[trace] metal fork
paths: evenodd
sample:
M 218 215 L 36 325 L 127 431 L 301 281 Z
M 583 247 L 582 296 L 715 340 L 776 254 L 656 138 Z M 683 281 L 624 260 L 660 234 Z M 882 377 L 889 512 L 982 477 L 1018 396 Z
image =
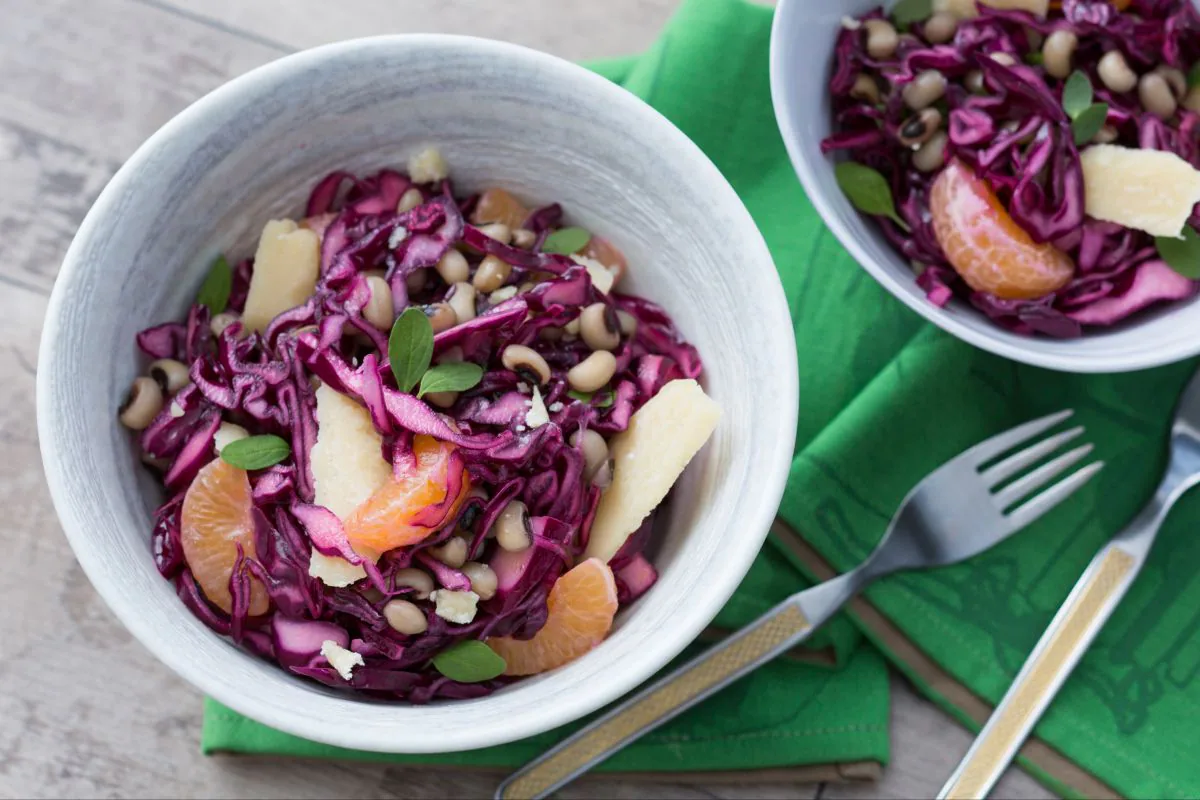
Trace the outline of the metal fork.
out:
M 1074 413 L 1068 409 L 1019 426 L 972 447 L 929 474 L 905 498 L 876 549 L 856 569 L 791 596 L 744 629 L 628 699 L 510 776 L 496 789 L 495 798 L 541 798 L 564 785 L 631 742 L 802 641 L 868 584 L 895 571 L 943 566 L 965 560 L 997 544 L 1041 516 L 1080 488 L 1104 465 L 1096 461 L 1076 471 L 1044 491 L 1036 492 L 1085 457 L 1092 449 L 1090 444 L 1073 448 L 1005 485 L 1007 480 L 1038 463 L 1084 431 L 1079 427 L 1032 441 Z M 1023 444 L 1027 447 L 993 464 L 995 460 Z

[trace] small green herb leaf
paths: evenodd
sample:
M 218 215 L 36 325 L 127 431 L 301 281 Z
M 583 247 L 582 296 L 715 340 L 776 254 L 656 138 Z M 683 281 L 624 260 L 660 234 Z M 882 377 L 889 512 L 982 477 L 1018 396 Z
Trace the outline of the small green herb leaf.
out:
M 886 179 L 880 172 L 864 165 L 850 161 L 837 163 L 835 170 L 835 175 L 839 186 L 854 206 L 864 213 L 879 216 L 887 216 L 905 230 L 910 230 L 907 224 L 897 215 L 891 190 Z
M 891 14 L 894 24 L 900 27 L 907 27 L 913 23 L 923 21 L 932 16 L 933 10 L 932 0 L 899 0 L 891 10 Z
M 1092 105 L 1093 97 L 1093 88 L 1089 78 L 1085 73 L 1079 70 L 1075 70 L 1068 79 L 1063 90 L 1063 108 L 1072 120 L 1078 117 Z
M 592 397 L 592 393 L 581 392 L 574 390 L 568 390 L 567 395 L 573 399 L 586 404 L 591 402 Z
M 1076 146 L 1081 146 L 1092 140 L 1104 125 L 1107 117 L 1108 107 L 1107 103 L 1094 103 L 1075 117 L 1072 122 L 1072 129 Z
M 1025 55 L 1024 59 L 1026 63 L 1035 66 L 1041 66 L 1044 62 L 1044 57 L 1041 52 L 1033 51 Z
M 432 392 L 456 392 L 470 389 L 480 382 L 484 371 L 479 365 L 468 362 L 451 362 L 436 366 L 428 370 L 421 379 L 418 398 Z
M 397 318 L 390 333 L 388 346 L 389 364 L 401 392 L 411 392 L 428 368 L 432 358 L 434 336 L 431 323 L 425 313 L 418 308 L 410 307 Z
M 224 255 L 220 255 L 214 262 L 200 289 L 196 298 L 197 303 L 207 306 L 211 314 L 215 315 L 224 312 L 227 306 L 232 286 L 232 270 Z
M 1189 88 L 1193 88 L 1200 87 L 1200 60 L 1197 63 L 1193 65 L 1188 74 L 1187 81 Z
M 1156 237 L 1156 244 L 1159 255 L 1170 267 L 1183 276 L 1193 280 L 1200 279 L 1200 234 L 1190 227 L 1184 227 L 1184 238 Z
M 507 666 L 505 660 L 483 642 L 474 640 L 460 642 L 433 657 L 433 665 L 440 673 L 454 681 L 462 683 L 474 683 L 490 680 L 502 674 Z
M 555 231 L 547 236 L 542 245 L 542 252 L 556 254 L 568 255 L 579 252 L 587 245 L 591 238 L 591 234 L 584 229 L 576 227 L 567 227 Z
M 255 470 L 267 468 L 281 462 L 289 456 L 291 452 L 289 443 L 277 435 L 255 435 L 228 443 L 221 449 L 220 456 L 226 463 L 244 470 Z
M 586 404 L 592 404 L 596 397 L 601 397 L 598 401 L 594 402 L 595 407 L 600 408 L 607 408 L 613 405 L 614 401 L 614 394 L 610 391 L 599 391 L 590 393 L 580 392 L 573 390 L 568 390 L 567 395 L 572 398 Z

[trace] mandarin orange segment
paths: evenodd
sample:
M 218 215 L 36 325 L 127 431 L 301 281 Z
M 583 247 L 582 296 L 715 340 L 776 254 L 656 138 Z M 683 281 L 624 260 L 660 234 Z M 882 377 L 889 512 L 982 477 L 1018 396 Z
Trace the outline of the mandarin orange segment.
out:
M 516 676 L 531 675 L 559 667 L 585 654 L 604 640 L 611 628 L 618 606 L 616 585 L 612 571 L 602 560 L 591 558 L 580 563 L 557 580 L 547 598 L 548 616 L 545 624 L 531 640 L 519 640 L 507 637 L 495 637 L 487 640 L 487 644 L 506 661 L 505 675 Z
M 181 536 L 184 556 L 189 568 L 206 598 L 223 611 L 230 614 L 233 604 L 229 584 L 237 558 L 237 548 L 240 543 L 245 558 L 256 558 L 250 484 L 246 472 L 217 458 L 201 468 L 188 489 L 184 499 L 181 518 Z M 269 607 L 269 598 L 265 588 L 257 578 L 251 576 L 250 616 L 265 614 Z
M 419 434 L 414 439 L 415 466 L 400 477 L 395 477 L 377 490 L 344 520 L 344 529 L 348 540 L 355 551 L 363 555 L 380 554 L 392 549 L 418 543 L 435 531 L 414 521 L 427 507 L 445 503 L 450 489 L 448 472 L 453 445 Z M 455 516 L 470 491 L 469 477 L 464 467 L 456 498 L 452 498 L 446 518 Z
M 581 252 L 581 255 L 595 260 L 614 271 L 614 284 L 619 282 L 627 268 L 627 261 L 622 252 L 606 240 L 600 237 L 593 235 Z
M 1004 299 L 1036 299 L 1064 287 L 1074 277 L 1075 265 L 1070 256 L 1048 243 L 1038 244 L 1013 220 L 989 185 L 957 159 L 947 165 L 935 181 L 931 190 L 930 203 L 934 233 L 949 262 L 971 288 Z
M 485 191 L 481 194 L 471 215 L 471 222 L 477 225 L 492 223 L 501 223 L 513 229 L 521 227 L 531 212 L 510 193 L 502 189 L 493 188 Z

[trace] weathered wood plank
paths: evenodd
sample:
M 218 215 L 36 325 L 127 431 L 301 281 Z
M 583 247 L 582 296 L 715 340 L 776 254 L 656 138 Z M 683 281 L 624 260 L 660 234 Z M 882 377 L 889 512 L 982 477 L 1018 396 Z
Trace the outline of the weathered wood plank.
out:
M 574 2 L 565 4 L 562 0 L 506 0 L 497 3 L 484 0 L 409 0 L 401 4 L 390 0 L 357 0 L 347 3 L 312 3 L 282 5 L 238 0 L 140 0 L 167 7 L 292 48 L 301 49 L 338 40 L 391 33 L 434 32 L 484 36 L 518 43 L 574 60 L 637 53 L 649 46 L 678 4 L 678 0 L 607 0 L 601 3 Z

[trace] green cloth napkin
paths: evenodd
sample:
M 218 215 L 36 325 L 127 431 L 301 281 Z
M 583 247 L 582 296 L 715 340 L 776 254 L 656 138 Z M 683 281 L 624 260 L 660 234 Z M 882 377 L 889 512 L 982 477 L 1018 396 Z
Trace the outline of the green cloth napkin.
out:
M 767 239 L 785 287 L 798 343 L 801 406 L 794 461 L 781 515 L 794 532 L 780 529 L 716 624 L 731 629 L 805 582 L 792 567 L 818 578 L 852 567 L 870 551 L 902 497 L 925 474 L 966 447 L 1019 422 L 1070 406 L 1108 467 L 1078 495 L 1008 542 L 964 565 L 932 572 L 894 576 L 876 585 L 851 608 L 850 618 L 875 646 L 860 642 L 841 617 L 812 645 L 832 654 L 837 671 L 791 662 L 774 663 L 616 756 L 607 768 L 699 770 L 886 758 L 886 679 L 879 652 L 964 723 L 976 727 L 999 698 L 1094 553 L 1148 500 L 1163 465 L 1171 410 L 1195 363 L 1118 376 L 1065 375 L 1015 364 L 969 347 L 921 320 L 873 281 L 829 234 L 798 184 L 778 135 L 769 97 L 767 58 L 771 11 L 736 0 L 688 0 L 651 50 L 640 58 L 596 67 L 657 107 L 705 150 L 738 191 Z M 1200 496 L 1192 494 L 1171 515 L 1141 576 L 1039 726 L 1024 763 L 1047 785 L 1065 795 L 1200 797 L 1200 761 L 1195 746 L 1200 700 L 1200 538 L 1191 531 L 1200 515 Z M 208 704 L 204 732 L 205 750 L 352 756 L 281 735 Z M 498 749 L 444 757 L 456 763 L 516 764 L 539 751 L 556 737 L 548 736 Z M 813 81 L 816 70 L 794 78 Z
M 887 760 L 888 683 L 885 662 L 873 648 L 858 648 L 862 636 L 846 618 L 833 620 L 807 643 L 808 658 L 778 660 L 637 742 L 601 766 L 600 770 L 626 772 L 674 772 L 772 770 L 810 765 L 856 765 Z M 710 155 L 746 201 L 768 237 L 788 283 L 798 282 L 810 261 L 808 236 L 795 234 L 794 208 L 804 199 L 786 159 L 773 117 L 766 77 L 770 10 L 723 0 L 687 1 L 654 47 L 642 57 L 594 63 L 591 67 L 657 106 Z M 381 760 L 395 762 L 512 768 L 533 758 L 578 726 L 570 726 L 503 747 L 434 756 L 386 755 L 349 751 L 309 742 L 265 727 L 209 700 L 206 704 L 202 743 L 204 751 Z M 760 556 L 737 593 L 715 619 L 712 634 L 739 629 L 790 594 L 809 585 L 805 576 L 779 553 L 769 549 Z M 724 69 L 712 71 L 714 53 L 719 51 Z M 836 778 L 837 771 L 802 775 Z

